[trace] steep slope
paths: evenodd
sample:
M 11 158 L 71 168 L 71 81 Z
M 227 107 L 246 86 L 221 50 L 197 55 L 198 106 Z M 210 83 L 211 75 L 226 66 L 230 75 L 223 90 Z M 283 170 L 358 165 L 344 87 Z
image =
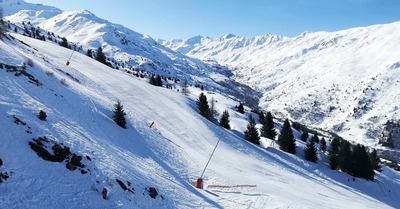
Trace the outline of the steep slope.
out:
M 234 79 L 242 83 L 249 85 L 264 94 L 260 101 L 260 106 L 282 117 L 288 117 L 303 123 L 335 132 L 349 140 L 363 143 L 372 146 L 377 146 L 377 139 L 381 126 L 388 120 L 399 119 L 399 108 L 400 98 L 397 93 L 400 83 L 399 65 L 400 61 L 400 38 L 396 35 L 400 30 L 400 22 L 389 24 L 358 28 L 335 32 L 304 33 L 297 37 L 292 38 L 269 35 L 251 38 L 237 37 L 230 35 L 219 38 L 201 38 L 197 37 L 195 42 L 174 40 L 163 42 L 164 45 L 193 57 L 206 60 L 214 60 L 221 64 L 236 68 Z
M 187 79 L 190 85 L 202 85 L 211 90 L 222 92 L 239 97 L 242 93 L 242 88 L 250 92 L 247 100 L 249 104 L 256 105 L 260 95 L 246 86 L 236 82 L 229 78 L 233 76 L 229 69 L 214 63 L 207 63 L 186 56 L 161 45 L 150 37 L 131 30 L 121 25 L 111 23 L 98 17 L 86 10 L 80 11 L 66 12 L 50 10 L 45 8 L 37 8 L 28 4 L 24 10 L 21 10 L 14 14 L 7 17 L 8 20 L 24 29 L 23 22 L 27 22 L 44 30 L 52 32 L 62 37 L 65 37 L 84 53 L 89 49 L 96 51 L 98 47 L 102 47 L 104 52 L 107 56 L 113 62 L 113 66 L 131 73 L 135 70 L 162 76 L 174 80 L 178 79 L 182 81 Z M 8 13 L 8 5 L 4 5 L 4 10 Z
M 69 67 L 65 66 L 65 58 L 72 52 L 55 44 L 13 34 L 17 40 L 0 41 L 0 61 L 3 67 L 0 71 L 0 106 L 2 139 L 0 145 L 0 157 L 4 164 L 0 171 L 10 173 L 10 177 L 0 184 L 0 201 L 5 208 L 21 207 L 36 208 L 133 208 L 239 208 L 243 207 L 260 208 L 272 207 L 313 208 L 394 208 L 399 204 L 400 174 L 386 167 L 373 182 L 360 179 L 349 181 L 349 176 L 329 169 L 324 160 L 316 164 L 307 162 L 296 156 L 283 153 L 273 147 L 263 148 L 252 145 L 242 139 L 241 135 L 246 125 L 245 116 L 232 111 L 237 102 L 218 94 L 208 94 L 216 98 L 219 111 L 229 108 L 233 130 L 226 130 L 206 120 L 197 113 L 195 102 L 200 90 L 193 88 L 189 98 L 172 90 L 151 86 L 145 81 L 128 74 L 107 67 L 84 55 L 77 54 L 75 60 L 77 64 Z M 78 155 L 90 157 L 82 160 L 88 173 L 82 174 L 77 170 L 73 171 L 67 170 L 65 162 L 57 163 L 41 160 L 28 144 L 33 138 L 45 137 L 52 143 L 62 144 Z M 197 190 L 188 181 L 198 178 L 219 136 L 222 140 L 205 175 L 205 190 Z M 111 120 L 112 107 L 119 98 L 127 114 L 128 128 L 123 130 Z M 208 188 L 210 184 L 228 185 L 249 184 L 257 188 L 218 189 Z M 47 121 L 42 121 L 36 117 L 40 109 L 47 111 Z M 151 187 L 158 191 L 158 195 L 154 200 L 147 194 Z M 135 193 L 124 191 L 116 180 L 120 180 Z M 105 187 L 108 191 L 106 201 L 101 196 Z M 304 143 L 298 143 L 298 154 L 302 151 Z M 269 140 L 263 139 L 263 144 L 269 144 Z M 154 121 L 154 128 L 147 127 Z M 319 157 L 326 158 L 321 152 Z

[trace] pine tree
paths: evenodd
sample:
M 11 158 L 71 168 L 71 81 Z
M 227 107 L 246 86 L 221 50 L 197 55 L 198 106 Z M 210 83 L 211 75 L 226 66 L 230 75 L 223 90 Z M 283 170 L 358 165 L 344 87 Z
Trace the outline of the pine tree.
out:
M 265 116 L 263 112 L 261 111 L 260 110 L 259 117 L 259 122 L 260 124 L 264 124 L 265 122 Z
M 220 121 L 220 125 L 225 128 L 228 129 L 230 129 L 230 125 L 229 114 L 228 110 L 225 110 L 222 115 Z
M 315 143 L 319 143 L 319 138 L 317 133 L 315 133 L 311 139 L 311 141 L 314 141 Z
M 292 130 L 288 119 L 286 119 L 282 128 L 281 133 L 278 138 L 279 146 L 280 144 L 280 149 L 286 152 L 288 152 L 294 154 L 296 153 L 296 145 Z
M 331 149 L 329 152 L 329 161 L 330 167 L 332 170 L 336 170 L 338 167 L 338 158 L 337 153 L 331 152 Z
M 382 171 L 380 163 L 381 162 L 376 150 L 374 148 L 371 153 L 370 152 L 369 156 L 371 163 L 373 169 L 380 172 Z
M 354 169 L 354 162 L 352 156 L 351 144 L 348 141 L 344 140 L 343 140 L 341 144 L 340 149 L 338 155 L 338 162 L 339 167 L 342 171 L 351 175 L 353 175 Z
M 149 80 L 149 84 L 154 85 L 156 85 L 156 81 L 154 77 L 154 75 L 152 75 Z
M 189 87 L 187 78 L 186 77 L 182 85 L 182 93 L 184 96 L 188 96 L 190 92 L 189 91 L 188 87 Z
M 160 76 L 161 75 L 157 75 L 155 79 L 155 85 L 161 87 L 162 87 L 162 80 Z
M 309 136 L 308 131 L 307 130 L 303 130 L 301 137 L 301 139 L 303 142 L 307 142 L 307 140 Z
M 317 150 L 315 146 L 315 144 L 313 140 L 310 140 L 310 143 L 307 144 L 304 150 L 305 159 L 312 162 L 317 162 L 318 158 L 317 154 Z
M 116 123 L 118 125 L 123 128 L 126 128 L 126 120 L 124 116 L 126 115 L 125 111 L 123 110 L 123 106 L 120 102 L 119 99 L 115 105 L 114 106 L 114 111 L 113 109 L 114 116 L 113 114 L 113 119 Z
M 38 113 L 38 117 L 39 119 L 44 121 L 45 119 L 46 121 L 47 115 L 43 110 L 40 110 L 39 115 Z
M 210 116 L 209 116 L 212 121 L 213 119 L 216 114 L 215 103 L 215 99 L 212 97 L 209 105 L 210 109 Z
M 256 127 L 256 123 L 254 119 L 251 114 L 250 114 L 248 118 L 249 122 L 248 126 L 247 124 L 247 129 L 248 130 L 244 131 L 245 139 L 246 140 L 251 142 L 255 144 L 260 144 L 259 139 L 260 141 L 260 137 L 258 131 Z
M 367 152 L 365 146 L 358 144 L 354 147 L 354 149 L 352 155 L 352 159 L 356 166 L 354 166 L 353 170 L 353 174 L 355 177 L 359 177 L 364 178 L 368 180 L 373 180 L 374 178 L 374 170 L 371 164 L 371 162 Z
M 324 152 L 326 151 L 326 142 L 324 138 L 321 139 L 320 150 Z
M 275 126 L 273 121 L 272 114 L 269 112 L 267 112 L 266 117 L 262 119 L 263 123 L 262 126 L 260 132 L 261 130 L 261 136 L 271 139 L 275 140 L 276 135 L 277 135 L 276 131 L 274 127 Z M 262 114 L 263 116 L 263 113 Z
M 91 58 L 93 57 L 92 49 L 88 49 L 86 53 L 87 56 Z
M 66 38 L 64 37 L 63 36 L 61 43 L 60 41 L 59 45 L 66 48 L 69 48 L 68 42 Z
M 99 47 L 97 50 L 96 56 L 95 59 L 100 62 L 106 65 L 108 65 L 106 56 L 105 55 L 103 51 L 102 47 Z
M 329 156 L 330 166 L 332 170 L 336 170 L 337 169 L 339 165 L 339 161 L 338 157 L 340 142 L 338 138 L 334 138 L 331 143 L 330 146 L 329 152 Z
M 330 146 L 330 151 L 336 153 L 334 154 L 338 154 L 339 152 L 339 148 L 341 144 L 339 139 L 338 138 L 334 138 L 331 143 Z
M 237 109 L 239 113 L 245 114 L 244 113 L 244 107 L 242 103 L 240 103 Z
M 0 39 L 2 39 L 6 34 L 8 30 L 8 29 L 4 21 L 3 14 L 3 10 L 0 6 Z
M 210 109 L 208 104 L 207 97 L 202 93 L 200 93 L 200 95 L 196 103 L 197 103 L 197 106 L 199 110 L 200 114 L 209 120 L 211 119 L 210 116 Z

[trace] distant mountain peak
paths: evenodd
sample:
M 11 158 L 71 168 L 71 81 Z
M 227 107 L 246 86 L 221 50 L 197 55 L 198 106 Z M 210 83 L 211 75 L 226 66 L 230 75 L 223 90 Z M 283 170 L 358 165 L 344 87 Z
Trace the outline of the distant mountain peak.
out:
M 228 39 L 236 37 L 236 35 L 229 33 L 224 36 L 223 37 L 224 39 Z
M 22 0 L 0 0 L 0 7 L 3 8 L 3 14 L 4 16 L 8 16 L 13 15 L 17 13 L 21 10 L 44 11 L 48 11 L 53 13 L 58 12 L 56 13 L 60 13 L 63 11 L 55 7 L 43 5 L 44 4 L 38 4 L 28 3 Z

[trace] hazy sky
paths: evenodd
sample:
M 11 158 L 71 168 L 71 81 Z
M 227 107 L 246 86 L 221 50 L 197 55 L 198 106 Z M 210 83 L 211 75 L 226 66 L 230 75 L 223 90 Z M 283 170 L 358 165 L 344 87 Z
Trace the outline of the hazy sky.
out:
M 56 7 L 64 11 L 89 10 L 97 16 L 111 22 L 123 25 L 137 32 L 149 35 L 154 38 L 171 39 L 175 38 L 186 39 L 198 35 L 213 37 L 222 36 L 231 33 L 240 36 L 254 36 L 268 34 L 273 34 L 294 37 L 306 31 L 336 31 L 354 27 L 395 22 L 400 20 L 400 0 L 24 0 L 31 3 L 39 3 Z

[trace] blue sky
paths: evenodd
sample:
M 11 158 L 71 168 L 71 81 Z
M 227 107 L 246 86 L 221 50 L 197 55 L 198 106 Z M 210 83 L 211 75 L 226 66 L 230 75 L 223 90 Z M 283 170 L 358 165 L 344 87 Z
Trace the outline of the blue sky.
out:
M 177 38 L 186 39 L 198 35 L 213 37 L 223 36 L 229 33 L 239 36 L 255 36 L 267 34 L 273 34 L 294 37 L 306 31 L 316 32 L 321 31 L 336 31 L 356 27 L 400 21 L 400 0 L 25 0 L 26 2 L 43 4 L 57 7 L 65 11 L 69 11 L 86 9 L 98 16 L 111 22 L 123 25 L 137 32 L 149 35 L 154 38 L 169 39 Z

